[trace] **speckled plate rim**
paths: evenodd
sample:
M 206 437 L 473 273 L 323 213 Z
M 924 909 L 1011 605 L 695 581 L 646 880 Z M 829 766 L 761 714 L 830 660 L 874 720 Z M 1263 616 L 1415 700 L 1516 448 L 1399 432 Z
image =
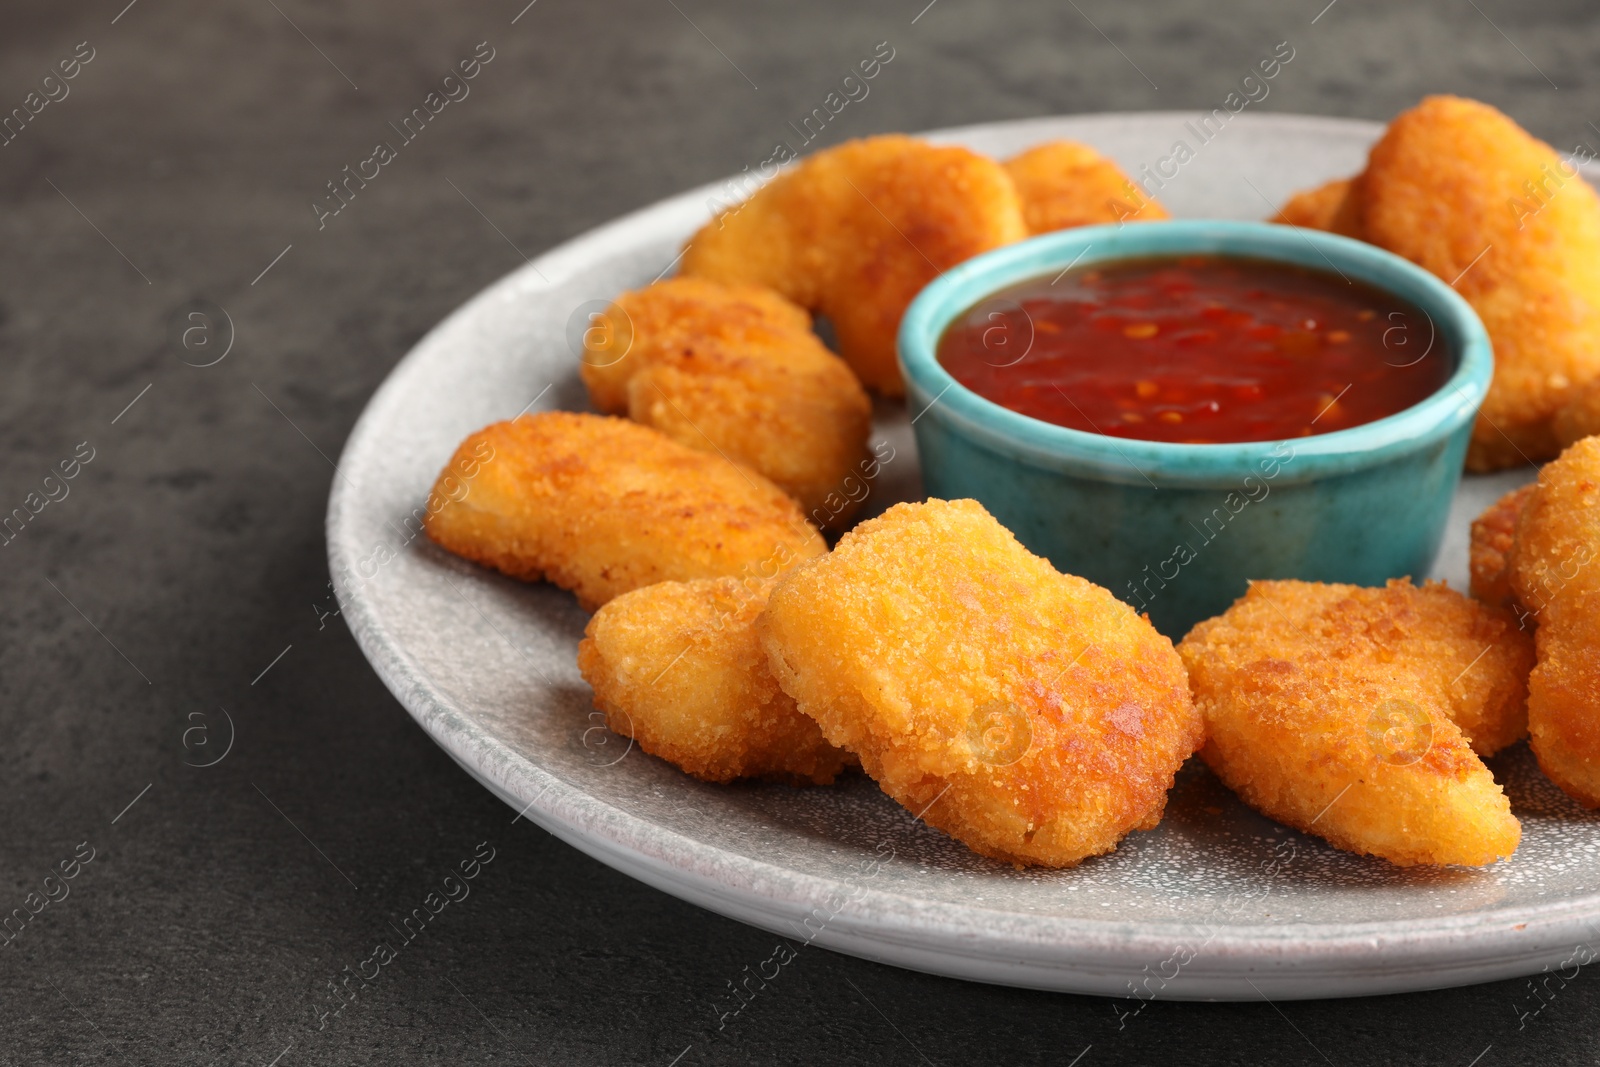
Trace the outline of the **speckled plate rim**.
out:
M 1354 996 L 1437 988 L 1518 976 L 1561 964 L 1577 946 L 1600 939 L 1600 892 L 1570 896 L 1533 908 L 1487 908 L 1471 915 L 1364 923 L 1290 923 L 1232 927 L 1226 934 L 1202 938 L 1208 915 L 1189 922 L 1126 922 L 1034 917 L 1024 929 L 996 930 L 992 911 L 882 892 L 868 884 L 815 875 L 732 853 L 626 813 L 565 781 L 477 727 L 471 715 L 452 705 L 387 626 L 370 599 L 344 577 L 356 560 L 356 543 L 344 536 L 361 505 L 358 477 L 334 478 L 326 521 L 330 566 L 344 618 L 363 652 L 397 700 L 459 765 L 517 812 L 597 860 L 683 900 L 792 939 L 803 921 L 843 897 L 849 906 L 832 912 L 810 943 L 849 954 L 932 973 L 998 984 L 1125 997 L 1143 965 L 1153 967 L 1177 946 L 1199 944 L 1202 950 L 1160 994 L 1162 999 L 1255 1000 L 1263 995 L 1255 980 L 1268 981 L 1274 999 Z M 486 307 L 553 284 L 585 263 L 613 255 L 633 245 L 685 236 L 707 216 L 706 203 L 728 183 L 716 181 L 659 202 L 580 235 L 488 286 L 438 324 L 401 360 L 372 397 L 345 445 L 339 467 L 353 476 L 382 454 L 388 420 L 408 372 L 458 335 Z M 1193 116 L 1187 113 L 1147 112 L 1041 118 L 931 131 L 928 138 L 957 143 L 1002 131 L 1048 138 L 1057 123 L 1170 122 Z M 1243 115 L 1236 122 L 1375 138 L 1382 126 L 1368 122 L 1292 115 Z

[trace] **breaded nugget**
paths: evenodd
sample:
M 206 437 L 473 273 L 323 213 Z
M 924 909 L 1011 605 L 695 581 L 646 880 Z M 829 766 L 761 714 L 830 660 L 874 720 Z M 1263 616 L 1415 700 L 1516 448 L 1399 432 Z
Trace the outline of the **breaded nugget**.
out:
M 1509 741 L 1519 718 L 1528 641 L 1505 616 L 1436 584 L 1417 589 L 1402 581 L 1381 590 L 1293 581 L 1257 582 L 1223 615 L 1196 625 L 1179 646 L 1210 739 L 1201 755 L 1218 776 L 1250 806 L 1297 829 L 1322 836 L 1339 848 L 1379 856 L 1397 864 L 1483 864 L 1511 855 L 1520 840 L 1520 827 L 1504 794 L 1468 743 L 1470 730 L 1485 752 Z
M 893 799 L 980 854 L 1020 865 L 1067 866 L 1112 849 L 1128 831 L 1157 824 L 1176 771 L 1203 739 L 1181 664 L 1168 640 L 1105 589 L 1061 573 L 1027 550 L 974 500 L 932 501 L 897 505 L 845 535 L 831 554 L 798 567 L 781 580 L 757 626 L 778 682 L 819 725 L 829 741 L 858 755 L 864 768 Z
M 606 313 L 603 326 L 589 331 L 581 374 L 595 406 L 609 413 L 625 412 L 688 447 L 715 452 L 761 473 L 794 497 L 808 514 L 830 514 L 823 504 L 864 463 L 871 426 L 871 401 L 846 364 L 826 349 L 811 330 L 809 314 L 770 290 L 750 285 L 725 285 L 699 278 L 676 278 L 623 294 Z M 849 517 L 846 510 L 831 516 L 837 526 Z
M 1300 192 L 1287 201 L 1272 222 L 1337 233 L 1356 238 L 1360 237 L 1356 207 L 1350 196 L 1352 179 L 1336 179 L 1314 189 Z
M 1441 712 L 1458 726 L 1478 755 L 1489 756 L 1527 735 L 1526 681 L 1534 656 L 1531 638 L 1519 630 L 1510 614 L 1475 601 L 1437 581 L 1414 587 L 1408 579 L 1395 579 L 1382 588 L 1297 581 L 1252 582 L 1251 593 L 1230 611 L 1237 619 L 1279 624 L 1272 645 L 1288 659 L 1292 651 L 1331 661 L 1367 661 L 1413 674 L 1418 684 L 1435 694 Z
M 1029 232 L 1035 235 L 1077 226 L 1128 221 L 1150 221 L 1170 218 L 1165 209 L 1133 183 L 1116 164 L 1086 145 L 1065 141 L 1044 142 L 1003 164 L 1017 188 Z
M 1524 606 L 1537 615 L 1538 663 L 1529 681 L 1529 717 L 1532 748 L 1548 778 L 1586 807 L 1600 807 L 1600 437 L 1589 437 L 1568 448 L 1558 459 L 1546 465 L 1523 510 L 1511 558 L 1513 588 Z
M 605 712 L 611 731 L 634 738 L 643 750 L 672 762 L 696 778 L 717 783 L 754 776 L 803 784 L 829 784 L 852 759 L 826 742 L 815 722 L 801 713 L 773 678 L 752 626 L 773 587 L 773 578 L 755 577 L 660 582 L 622 595 L 603 606 L 590 620 L 578 653 L 579 670 L 595 691 L 595 707 Z
M 1284 203 L 1277 216 L 1270 220 L 1276 223 L 1320 230 L 1330 230 L 1334 216 L 1344 203 L 1351 184 L 1349 179 L 1337 179 L 1315 188 L 1297 193 Z
M 895 356 L 895 336 L 902 314 L 914 295 L 940 272 L 977 254 L 1027 236 L 1015 186 L 999 163 L 962 148 L 932 145 L 907 136 L 891 135 L 848 142 L 817 154 L 784 173 L 696 233 L 686 247 L 680 269 L 684 275 L 764 285 L 830 320 L 842 355 L 865 385 L 891 396 L 904 394 Z
M 760 356 L 779 349 L 779 359 L 798 337 L 813 337 L 810 313 L 767 287 L 744 284 L 723 284 L 696 278 L 672 278 L 621 294 L 584 336 L 584 352 L 579 372 L 595 407 L 605 414 L 625 414 L 628 409 L 628 383 L 640 369 L 661 364 L 692 364 L 701 360 L 717 364 L 744 351 Z
M 1586 437 L 1600 434 L 1600 377 L 1589 381 L 1573 389 L 1552 420 L 1552 430 L 1560 445 L 1565 448 Z
M 1518 602 L 1511 586 L 1510 569 L 1510 555 L 1520 514 L 1535 485 L 1530 483 L 1504 495 L 1472 522 L 1469 557 L 1471 594 L 1484 603 L 1520 614 Z
M 1600 197 L 1555 151 L 1488 104 L 1438 95 L 1397 117 L 1371 151 L 1367 169 L 1357 180 L 1363 238 L 1417 263 L 1455 287 L 1480 315 L 1494 346 L 1494 381 L 1480 411 L 1467 459 L 1469 469 L 1489 470 L 1552 458 L 1560 449 L 1550 422 L 1574 386 L 1600 376 Z
M 819 533 L 806 523 L 796 504 L 772 483 L 713 454 L 686 448 L 656 431 L 622 419 L 564 412 L 546 412 L 492 425 L 466 438 L 432 490 L 426 527 L 429 537 L 451 552 L 526 580 L 545 579 L 574 592 L 588 611 L 621 594 L 659 581 L 756 574 L 774 565 L 787 567 L 827 550 Z

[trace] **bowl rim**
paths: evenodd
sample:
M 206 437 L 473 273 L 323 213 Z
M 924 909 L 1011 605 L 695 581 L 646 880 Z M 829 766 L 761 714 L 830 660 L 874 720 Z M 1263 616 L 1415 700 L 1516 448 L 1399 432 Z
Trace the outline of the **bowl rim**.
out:
M 1255 473 L 1264 456 L 1282 459 L 1282 447 L 1289 444 L 1295 463 L 1290 483 L 1367 468 L 1430 447 L 1471 422 L 1487 392 L 1494 368 L 1490 340 L 1476 312 L 1455 290 L 1424 269 L 1376 246 L 1335 234 L 1268 222 L 1214 219 L 1157 221 L 1082 227 L 1037 236 L 981 254 L 940 274 L 915 297 L 901 320 L 896 351 L 916 422 L 928 414 L 999 452 L 1042 466 L 1134 484 L 1201 485 L 1233 480 Z M 950 323 L 983 300 L 1014 285 L 1058 271 L 1126 259 L 1189 253 L 1212 253 L 1270 260 L 1346 274 L 1405 299 L 1422 311 L 1458 361 L 1452 374 L 1433 394 L 1395 414 L 1353 427 L 1311 436 L 1252 442 L 1193 444 L 1120 438 L 1060 426 L 1011 410 L 964 387 L 937 361 L 937 343 Z

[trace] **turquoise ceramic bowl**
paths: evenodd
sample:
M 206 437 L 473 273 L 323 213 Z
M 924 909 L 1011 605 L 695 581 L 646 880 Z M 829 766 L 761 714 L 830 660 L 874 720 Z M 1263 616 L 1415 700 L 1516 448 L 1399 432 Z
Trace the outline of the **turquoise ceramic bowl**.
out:
M 1477 314 L 1451 288 L 1413 264 L 1367 244 L 1329 234 L 1263 223 L 1204 220 L 1101 226 L 1062 231 L 995 250 L 947 271 L 921 292 L 903 317 L 897 342 L 927 495 L 938 498 L 975 498 L 1032 550 L 1049 558 L 1059 570 L 1089 578 L 1149 615 L 1161 632 L 1178 639 L 1195 623 L 1225 610 L 1253 579 L 1291 578 L 1370 585 L 1430 571 L 1458 483 L 1474 416 L 1493 373 L 1490 344 Z M 1398 295 L 1423 311 L 1431 322 L 1429 358 L 1454 358 L 1455 372 L 1437 393 L 1398 414 L 1353 428 L 1280 442 L 1198 445 L 1112 438 L 1059 426 L 1005 409 L 958 384 L 936 359 L 937 343 L 948 325 L 983 299 L 1020 282 L 1116 259 L 1186 253 L 1234 254 L 1339 272 Z

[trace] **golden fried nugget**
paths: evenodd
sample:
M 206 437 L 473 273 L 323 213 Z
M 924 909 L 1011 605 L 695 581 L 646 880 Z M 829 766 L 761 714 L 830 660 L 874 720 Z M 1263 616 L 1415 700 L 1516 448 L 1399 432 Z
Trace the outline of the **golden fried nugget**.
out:
M 1003 164 L 1016 186 L 1029 232 L 1035 235 L 1077 226 L 1107 223 L 1162 220 L 1170 217 L 1164 208 L 1132 182 L 1116 164 L 1086 145 L 1067 141 L 1054 141 L 1036 146 Z
M 893 799 L 980 854 L 1021 865 L 1067 866 L 1112 849 L 1128 831 L 1156 826 L 1178 768 L 1204 739 L 1181 664 L 1167 639 L 1109 592 L 1082 579 L 1057 573 L 1049 562 L 1028 552 L 974 500 L 897 505 L 845 535 L 831 554 L 798 567 L 780 581 L 756 626 L 780 684 L 819 725 L 829 741 L 856 754 L 868 772 Z
M 1329 661 L 1369 661 L 1412 674 L 1418 684 L 1436 695 L 1438 708 L 1459 728 L 1478 755 L 1489 756 L 1527 735 L 1526 678 L 1533 665 L 1533 643 L 1507 611 L 1486 606 L 1436 581 L 1416 587 L 1407 579 L 1395 579 L 1382 588 L 1297 581 L 1253 582 L 1251 595 L 1233 607 L 1237 618 L 1281 623 L 1272 638 L 1274 649 L 1287 660 L 1306 655 Z
M 1529 718 L 1532 748 L 1548 778 L 1586 807 L 1600 807 L 1600 437 L 1589 437 L 1568 448 L 1559 458 L 1545 466 L 1523 509 L 1511 555 L 1512 585 L 1522 605 L 1537 616 L 1538 663 L 1529 680 Z
M 764 356 L 770 350 L 791 348 L 796 337 L 813 337 L 809 313 L 767 287 L 744 284 L 723 284 L 696 278 L 672 278 L 621 294 L 585 334 L 580 374 L 594 406 L 605 414 L 625 414 L 628 409 L 628 383 L 643 368 L 660 364 L 692 364 L 701 359 L 717 364 L 744 351 Z
M 1511 855 L 1520 840 L 1520 827 L 1503 792 L 1473 750 L 1468 731 L 1486 752 L 1512 740 L 1520 714 L 1528 642 L 1507 617 L 1436 584 L 1418 589 L 1401 580 L 1381 590 L 1293 581 L 1257 581 L 1225 614 L 1198 624 L 1179 645 L 1210 738 L 1201 757 L 1250 806 L 1297 829 L 1322 836 L 1341 849 L 1380 856 L 1398 865 L 1429 864 L 1483 865 Z
M 426 529 L 431 538 L 449 551 L 525 580 L 548 580 L 573 592 L 588 611 L 623 593 L 660 581 L 757 574 L 824 553 L 826 544 L 788 496 L 764 478 L 715 455 L 687 448 L 653 430 L 622 419 L 564 412 L 546 412 L 492 425 L 466 438 L 432 490 Z
M 1349 179 L 1337 179 L 1315 188 L 1297 193 L 1286 202 L 1272 222 L 1326 231 L 1330 229 L 1334 216 L 1345 201 L 1351 183 Z
M 1560 447 L 1550 422 L 1575 385 L 1600 377 L 1600 198 L 1571 165 L 1492 106 L 1454 97 L 1434 96 L 1396 118 L 1371 152 L 1367 169 L 1356 181 L 1362 237 L 1419 264 L 1455 287 L 1479 314 L 1494 346 L 1494 380 L 1479 413 L 1467 459 L 1469 469 L 1491 470 L 1554 457 Z
M 1336 179 L 1316 188 L 1298 193 L 1286 202 L 1272 222 L 1331 232 L 1353 237 L 1360 237 L 1356 207 L 1350 196 L 1352 179 Z
M 801 784 L 829 784 L 852 759 L 827 743 L 815 722 L 801 713 L 774 680 L 752 626 L 775 582 L 767 577 L 665 581 L 626 593 L 607 603 L 591 618 L 578 651 L 579 670 L 595 691 L 595 707 L 605 712 L 611 731 L 634 738 L 643 750 L 670 761 L 697 778 L 714 783 L 755 776 Z
M 915 294 L 939 273 L 973 256 L 1027 236 L 1017 192 L 1000 164 L 963 148 L 933 145 L 907 136 L 891 135 L 852 141 L 814 155 L 766 185 L 695 234 L 685 249 L 680 270 L 686 275 L 764 285 L 830 320 L 842 355 L 866 386 L 892 396 L 905 392 L 896 363 L 895 340 L 901 316 Z
M 1472 522 L 1469 557 L 1471 594 L 1484 603 L 1520 614 L 1518 601 L 1511 587 L 1510 568 L 1510 553 L 1514 542 L 1516 527 L 1525 503 L 1536 486 L 1531 482 L 1504 495 Z
M 1600 377 L 1574 388 L 1552 420 L 1552 431 L 1563 449 L 1586 437 L 1600 434 Z
M 808 514 L 828 515 L 835 526 L 842 525 L 852 508 L 833 512 L 823 506 L 830 494 L 845 502 L 840 487 L 862 468 L 871 427 L 871 402 L 848 366 L 825 347 L 811 330 L 809 314 L 770 290 L 750 285 L 726 285 L 698 278 L 676 278 L 621 295 L 587 337 L 581 374 L 595 406 L 609 413 L 625 412 L 688 447 L 715 452 L 761 473 L 794 497 Z

